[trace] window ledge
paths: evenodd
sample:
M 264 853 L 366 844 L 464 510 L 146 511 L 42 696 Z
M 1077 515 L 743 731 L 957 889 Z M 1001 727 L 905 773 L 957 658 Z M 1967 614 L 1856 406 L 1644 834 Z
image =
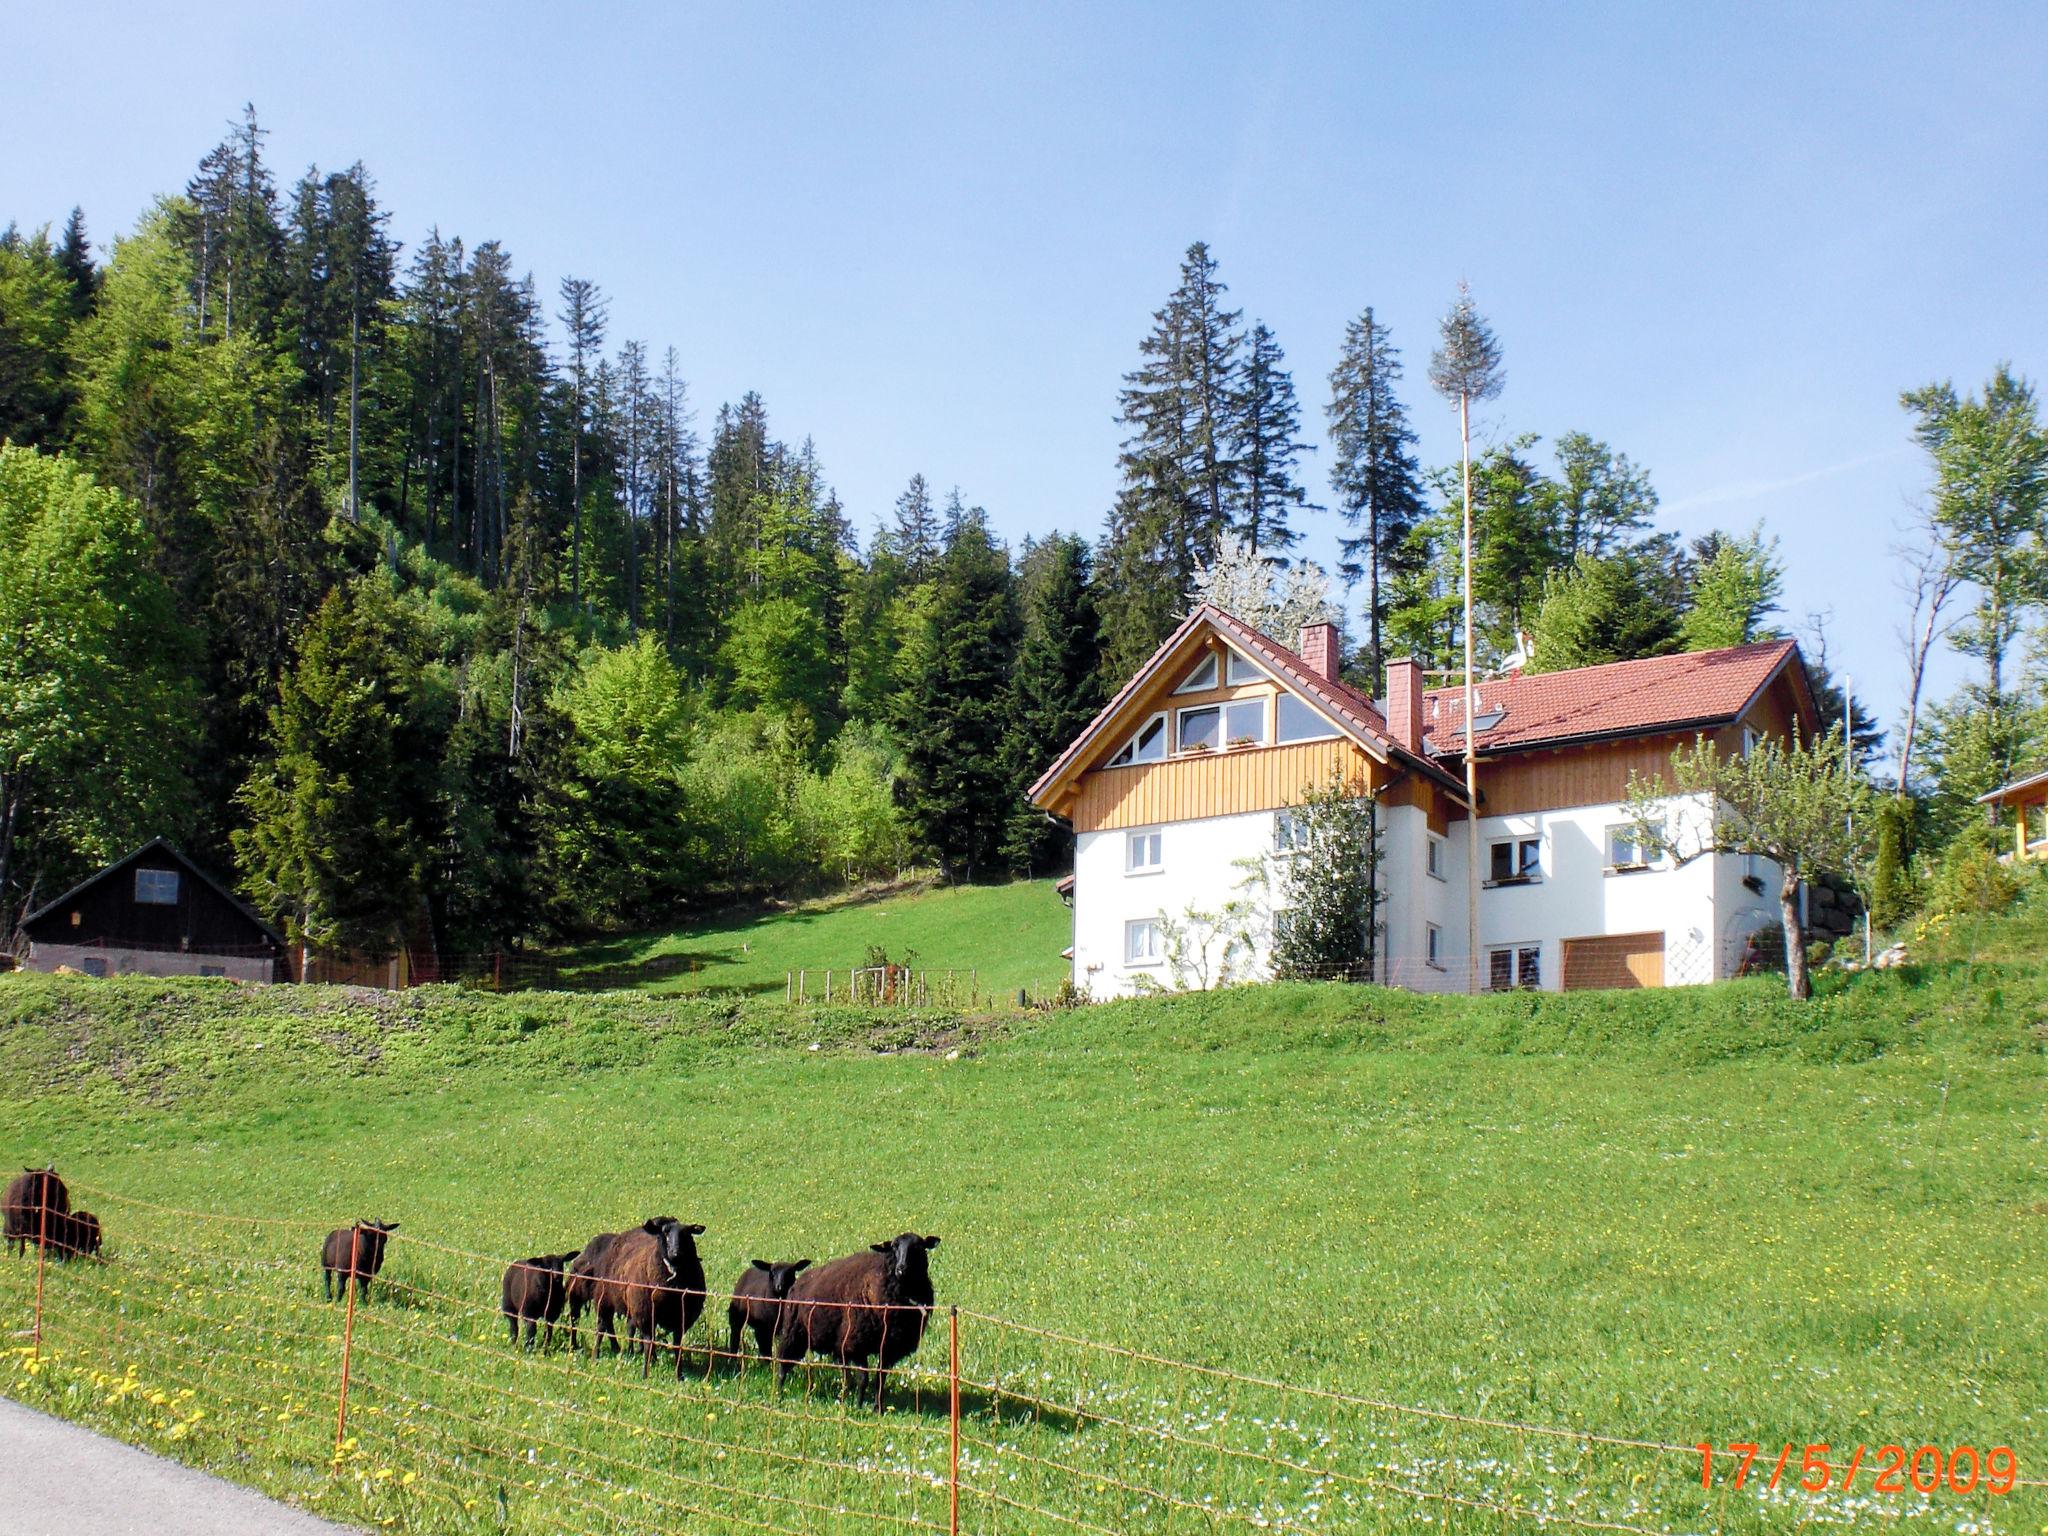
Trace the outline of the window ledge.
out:
M 1428 877 L 1443 883 L 1447 883 L 1447 877 L 1439 871 L 1433 870 L 1425 870 Z
M 1488 889 L 1537 885 L 1542 883 L 1541 876 L 1516 876 L 1504 879 L 1484 881 L 1482 888 Z
M 1603 874 L 1609 877 L 1639 874 L 1654 872 L 1655 865 L 1646 864 L 1612 865 L 1605 867 Z
M 1158 876 L 1164 873 L 1163 866 L 1154 866 L 1145 868 L 1133 869 L 1128 869 L 1124 872 L 1126 878 L 1137 878 Z

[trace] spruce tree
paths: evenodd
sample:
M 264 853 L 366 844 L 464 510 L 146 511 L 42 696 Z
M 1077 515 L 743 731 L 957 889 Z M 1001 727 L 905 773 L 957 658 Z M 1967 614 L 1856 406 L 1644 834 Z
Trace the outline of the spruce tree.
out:
M 1369 307 L 1346 327 L 1341 357 L 1331 376 L 1331 398 L 1326 410 L 1334 452 L 1331 479 L 1342 515 L 1354 532 L 1340 543 L 1346 581 L 1366 580 L 1366 646 L 1361 660 L 1369 692 L 1380 688 L 1386 659 L 1385 629 L 1395 576 L 1414 576 L 1411 534 L 1425 509 L 1423 488 L 1413 448 L 1416 438 L 1395 388 L 1403 372 L 1399 353 Z
M 1281 347 L 1262 321 L 1253 326 L 1232 403 L 1230 448 L 1241 469 L 1241 492 L 1233 529 L 1251 553 L 1281 558 L 1300 538 L 1291 521 L 1296 513 L 1313 509 L 1296 477 L 1296 461 L 1312 447 L 1301 440 L 1298 402 Z
M 1022 626 L 1010 691 L 1004 752 L 1013 797 L 1002 852 L 1010 869 L 1021 876 L 1056 872 L 1072 862 L 1072 831 L 1050 820 L 1024 797 L 1030 785 L 1087 725 L 1102 703 L 1098 618 L 1090 585 L 1090 557 L 1087 543 L 1075 535 L 1056 534 L 1025 551 L 1019 583 Z
M 922 581 L 939 549 L 939 527 L 926 478 L 922 473 L 916 473 L 895 503 L 894 525 L 891 533 L 892 547 L 905 566 L 911 581 Z
M 559 290 L 563 306 L 556 316 L 564 329 L 569 358 L 571 430 L 570 462 L 571 530 L 570 593 L 573 601 L 582 601 L 584 518 L 583 477 L 584 463 L 583 442 L 587 421 L 590 376 L 602 352 L 608 307 L 596 284 L 584 278 L 564 277 Z
M 972 880 L 998 868 L 1014 783 L 1003 759 L 1015 622 L 1009 558 L 979 518 L 970 518 L 938 563 L 916 648 L 917 664 L 897 702 L 896 730 L 904 752 L 906 812 L 913 830 L 948 878 Z
M 88 238 L 82 208 L 74 206 L 67 218 L 56 254 L 56 262 L 70 283 L 70 310 L 74 321 L 82 320 L 90 313 L 97 294 L 98 272 L 92 257 L 92 248 Z

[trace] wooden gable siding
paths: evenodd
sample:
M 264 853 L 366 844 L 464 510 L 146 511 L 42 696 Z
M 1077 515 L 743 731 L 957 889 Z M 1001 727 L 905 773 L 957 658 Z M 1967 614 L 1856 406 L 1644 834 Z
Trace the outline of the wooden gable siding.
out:
M 1390 785 L 1383 796 L 1383 803 L 1389 806 L 1418 806 L 1424 810 L 1429 830 L 1440 835 L 1446 835 L 1453 813 L 1462 821 L 1464 814 L 1462 804 L 1455 804 L 1440 785 L 1418 773 L 1412 771 L 1403 775 Z
M 1249 813 L 1299 803 L 1305 785 L 1326 783 L 1334 771 L 1361 778 L 1369 785 L 1385 782 L 1386 770 L 1346 737 L 1311 742 L 1193 755 L 1155 763 L 1092 771 L 1083 776 L 1071 820 L 1077 833 Z
M 1680 733 L 1581 746 L 1523 752 L 1502 760 L 1480 759 L 1478 777 L 1482 816 L 1522 814 L 1625 800 L 1631 773 L 1667 778 L 1672 749 L 1690 739 Z

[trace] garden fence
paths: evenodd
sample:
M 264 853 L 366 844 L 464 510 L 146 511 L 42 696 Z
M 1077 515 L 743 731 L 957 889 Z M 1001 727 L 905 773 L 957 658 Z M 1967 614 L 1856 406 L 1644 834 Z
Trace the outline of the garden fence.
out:
M 572 1344 L 564 1317 L 551 1343 L 530 1351 L 507 1342 L 498 1289 L 508 1259 L 396 1231 L 367 1301 L 322 1299 L 317 1260 L 327 1223 L 183 1210 L 72 1182 L 73 1203 L 96 1205 L 107 1234 L 101 1258 L 66 1257 L 48 1240 L 0 1274 L 0 1301 L 17 1328 L 8 1392 L 340 1517 L 416 1531 L 757 1531 L 793 1536 L 858 1531 L 1147 1533 L 1533 1530 L 1752 1533 L 1810 1525 L 1988 1531 L 2040 1529 L 2048 1488 L 2024 1453 L 2012 1465 L 1966 1448 L 1918 1448 L 1900 1493 L 1875 1490 L 1875 1462 L 1768 1448 L 1749 1466 L 1741 1449 L 1591 1431 L 1383 1400 L 1336 1384 L 1337 1341 L 1301 1341 L 1304 1380 L 1263 1377 L 1028 1325 L 968 1306 L 936 1308 L 918 1353 L 890 1378 L 885 1413 L 843 1397 L 831 1363 L 807 1360 L 779 1391 L 744 1337 L 732 1350 L 720 1290 L 684 1346 L 661 1342 L 651 1376 L 634 1350 L 593 1362 L 588 1315 Z M 52 1232 L 48 1214 L 29 1211 L 33 1231 Z

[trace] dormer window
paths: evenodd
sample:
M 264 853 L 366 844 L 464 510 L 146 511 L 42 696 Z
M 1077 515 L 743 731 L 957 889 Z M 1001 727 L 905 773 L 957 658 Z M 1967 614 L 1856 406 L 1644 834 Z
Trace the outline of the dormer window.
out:
M 1109 762 L 1110 767 L 1162 761 L 1166 755 L 1166 716 L 1162 713 L 1153 716 Z
M 1218 686 L 1218 664 L 1216 654 L 1212 651 L 1204 656 L 1186 676 L 1176 689 L 1175 693 L 1188 693 L 1213 689 Z

